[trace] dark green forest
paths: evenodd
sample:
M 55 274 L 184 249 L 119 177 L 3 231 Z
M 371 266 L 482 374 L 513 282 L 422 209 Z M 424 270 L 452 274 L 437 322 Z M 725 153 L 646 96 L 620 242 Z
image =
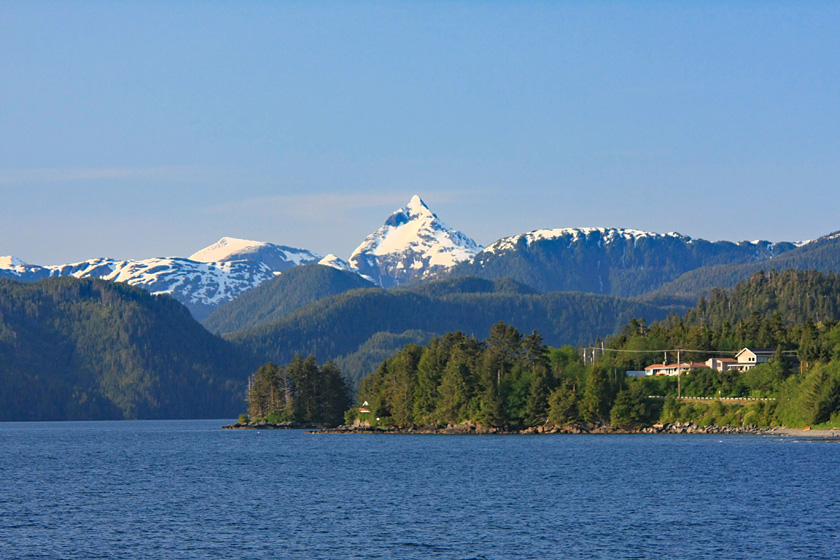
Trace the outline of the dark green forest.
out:
M 469 421 L 480 425 L 518 428 L 543 424 L 608 423 L 620 427 L 637 427 L 659 422 L 691 421 L 706 425 L 784 425 L 795 427 L 828 423 L 840 426 L 840 279 L 832 273 L 785 271 L 758 274 L 729 291 L 718 290 L 683 316 L 673 314 L 662 321 L 631 320 L 615 335 L 596 345 L 596 360 L 585 365 L 579 351 L 569 346 L 550 350 L 536 331 L 527 336 L 501 322 L 493 326 L 483 341 L 456 331 L 434 339 L 427 346 L 409 345 L 363 380 L 356 400 L 370 403 L 370 414 L 354 408 L 348 414 L 349 422 L 357 419 L 386 426 L 443 425 Z M 730 356 L 745 346 L 777 349 L 773 359 L 744 373 L 700 368 L 678 379 L 673 377 L 628 378 L 625 373 L 663 360 L 662 350 L 681 350 L 684 360 L 701 361 L 728 351 Z M 688 402 L 676 399 L 677 394 L 684 397 L 723 397 L 770 398 L 744 405 L 718 401 Z M 650 399 L 653 394 L 665 399 Z
M 334 427 L 343 421 L 344 413 L 352 402 L 350 389 L 336 365 L 330 361 L 320 367 L 312 355 L 305 359 L 297 355 L 288 366 L 278 366 L 272 363 L 263 364 L 249 379 L 249 415 L 252 420 L 264 420 L 274 423 L 290 422 L 311 423 Z
M 293 311 L 321 299 L 343 293 L 352 289 L 373 288 L 374 284 L 366 280 L 357 274 L 316 264 L 311 264 L 294 267 L 248 291 L 214 310 L 202 323 L 210 331 L 218 334 L 244 330 L 260 324 L 273 322 Z
M 399 334 L 386 332 L 380 332 L 376 333 L 354 352 L 346 355 L 340 356 L 335 360 L 336 364 L 347 377 L 352 387 L 358 387 L 363 377 L 373 371 L 385 360 L 394 355 L 405 346 L 409 344 L 426 344 L 438 334 L 426 331 L 410 330 Z
M 433 296 L 407 290 L 384 290 L 378 289 L 356 290 L 321 300 L 287 315 L 276 322 L 225 336 L 231 341 L 242 346 L 250 352 L 277 363 L 288 363 L 297 353 L 312 354 L 321 362 L 358 352 L 376 333 L 404 333 L 413 329 L 437 334 L 457 330 L 474 336 L 488 332 L 494 323 L 503 320 L 526 331 L 537 330 L 543 334 L 548 344 L 580 343 L 614 333 L 632 317 L 643 316 L 653 319 L 665 319 L 670 309 L 641 302 L 591 294 L 569 293 L 523 294 L 509 292 L 463 292 L 463 279 L 450 281 L 460 290 L 456 293 L 446 293 L 443 283 L 432 288 L 446 294 Z M 486 282 L 487 289 L 496 289 L 497 283 Z M 502 282 L 502 289 L 508 290 L 510 284 Z
M 209 333 L 194 320 L 184 306 L 167 296 L 152 296 L 146 291 L 123 284 L 91 279 L 53 278 L 30 283 L 0 279 L 0 420 L 39 420 L 230 417 L 240 412 L 244 402 L 247 376 L 260 363 L 230 343 Z

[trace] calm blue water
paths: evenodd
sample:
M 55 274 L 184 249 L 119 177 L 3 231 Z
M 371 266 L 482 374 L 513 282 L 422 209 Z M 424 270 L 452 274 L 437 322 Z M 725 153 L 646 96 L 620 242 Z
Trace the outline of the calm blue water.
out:
M 222 421 L 163 421 L 0 424 L 0 558 L 89 559 L 105 558 L 252 559 L 545 558 L 840 558 L 840 444 L 749 436 L 416 436 L 310 435 L 297 431 L 221 431 Z

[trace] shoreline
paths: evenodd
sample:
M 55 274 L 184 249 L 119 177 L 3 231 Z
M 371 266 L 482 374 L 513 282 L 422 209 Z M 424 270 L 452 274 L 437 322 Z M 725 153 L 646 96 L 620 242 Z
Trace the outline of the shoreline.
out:
M 317 430 L 322 428 L 318 425 L 313 423 L 286 422 L 280 423 L 273 423 L 263 421 L 259 422 L 251 422 L 245 423 L 237 422 L 222 426 L 221 429 L 226 430 L 283 430 L 296 429 Z
M 544 425 L 520 429 L 490 428 L 469 423 L 443 426 L 415 426 L 404 428 L 389 427 L 385 428 L 358 425 L 350 426 L 344 425 L 333 428 L 309 431 L 314 434 L 367 434 L 462 435 L 533 435 L 566 434 L 602 435 L 617 434 L 661 434 L 760 435 L 768 434 L 769 430 L 751 426 L 740 427 L 720 426 L 699 426 L 689 422 L 670 424 L 655 424 L 649 427 L 639 428 L 621 428 L 608 425 L 590 425 L 581 423 L 565 426 Z M 840 429 L 836 432 L 840 437 Z
M 747 435 L 759 435 L 780 437 L 834 440 L 840 441 L 840 428 L 826 429 L 810 429 L 779 427 L 763 428 L 755 426 L 699 426 L 690 422 L 657 424 L 642 428 L 620 428 L 609 425 L 589 425 L 582 423 L 565 426 L 540 426 L 517 429 L 486 427 L 469 423 L 441 426 L 415 426 L 403 428 L 391 427 L 373 427 L 361 425 L 343 425 L 332 428 L 327 428 L 311 423 L 286 422 L 277 424 L 265 422 L 237 423 L 222 426 L 222 430 L 305 430 L 311 434 L 382 434 L 405 435 L 545 435 L 558 434 L 562 435 L 659 434 Z
M 840 428 L 824 429 L 808 429 L 780 427 L 766 430 L 767 435 L 772 435 L 786 437 L 809 438 L 836 439 L 840 439 Z

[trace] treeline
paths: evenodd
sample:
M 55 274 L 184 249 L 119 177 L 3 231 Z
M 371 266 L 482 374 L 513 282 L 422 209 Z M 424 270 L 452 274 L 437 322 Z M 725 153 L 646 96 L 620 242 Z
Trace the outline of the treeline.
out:
M 581 420 L 600 423 L 610 419 L 614 402 L 624 386 L 624 380 L 600 367 L 587 372 L 580 362 L 576 350 L 570 347 L 550 350 L 536 331 L 524 336 L 515 328 L 500 322 L 492 327 L 488 337 L 481 341 L 457 331 L 434 339 L 426 346 L 408 345 L 394 357 L 383 362 L 377 371 L 364 379 L 357 396 L 358 403 L 367 403 L 367 408 L 356 406 L 347 413 L 347 422 L 358 420 L 377 425 L 409 426 L 458 424 L 467 421 L 486 426 L 503 427 L 523 427 L 551 422 L 566 424 Z M 617 423 L 634 422 L 636 413 L 631 404 L 626 411 L 618 409 Z
M 342 422 L 345 412 L 351 404 L 350 390 L 336 365 L 330 361 L 320 367 L 314 357 L 310 356 L 305 359 L 297 355 L 288 366 L 278 366 L 273 363 L 268 363 L 259 368 L 250 378 L 248 391 L 249 413 L 252 419 L 262 419 L 273 423 L 290 422 L 313 423 L 334 427 Z
M 350 354 L 341 356 L 335 360 L 336 364 L 347 378 L 353 388 L 358 387 L 363 377 L 375 370 L 385 360 L 394 355 L 407 344 L 426 344 L 438 334 L 414 329 L 400 334 L 385 332 L 376 333 L 354 352 Z
M 665 357 L 655 350 L 684 348 L 698 351 L 682 353 L 682 358 L 689 361 L 698 361 L 713 356 L 712 352 L 734 352 L 746 347 L 777 349 L 806 363 L 827 362 L 835 358 L 840 317 L 840 274 L 789 270 L 784 272 L 760 271 L 730 290 L 715 289 L 708 298 L 701 297 L 696 306 L 681 317 L 673 313 L 664 320 L 647 325 L 645 321 L 632 319 L 617 336 L 608 339 L 607 347 L 631 352 L 607 354 L 609 366 L 638 370 Z
M 154 296 L 143 290 L 124 284 L 91 279 L 53 278 L 31 283 L 0 279 L 0 421 L 148 418 L 200 418 L 233 416 L 241 410 L 248 374 L 260 363 L 239 348 L 209 333 L 194 320 L 184 306 L 167 296 Z

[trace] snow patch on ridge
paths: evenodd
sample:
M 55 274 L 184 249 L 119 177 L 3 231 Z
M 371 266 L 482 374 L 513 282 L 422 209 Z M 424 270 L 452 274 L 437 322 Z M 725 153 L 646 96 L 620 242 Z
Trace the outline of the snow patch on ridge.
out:
M 20 259 L 16 257 L 12 256 L 2 256 L 0 259 L 0 269 L 12 269 L 20 267 L 26 267 L 27 263 Z
M 218 242 L 195 253 L 190 256 L 189 260 L 201 262 L 216 262 L 228 260 L 232 257 L 244 252 L 252 251 L 261 247 L 266 247 L 268 243 L 228 237 L 223 237 Z
M 523 239 L 527 246 L 539 241 L 552 240 L 568 237 L 571 244 L 599 233 L 599 244 L 609 244 L 619 240 L 632 240 L 635 244 L 639 239 L 650 238 L 656 239 L 665 238 L 681 239 L 688 243 L 692 242 L 691 238 L 676 232 L 664 234 L 643 231 L 634 229 L 622 228 L 586 227 L 582 228 L 567 228 L 541 229 L 500 239 L 486 248 L 483 252 L 488 253 L 496 253 L 513 250 Z
M 358 271 L 351 267 L 347 262 L 333 254 L 328 254 L 327 256 L 320 260 L 317 264 L 330 267 L 341 270 L 357 273 Z

